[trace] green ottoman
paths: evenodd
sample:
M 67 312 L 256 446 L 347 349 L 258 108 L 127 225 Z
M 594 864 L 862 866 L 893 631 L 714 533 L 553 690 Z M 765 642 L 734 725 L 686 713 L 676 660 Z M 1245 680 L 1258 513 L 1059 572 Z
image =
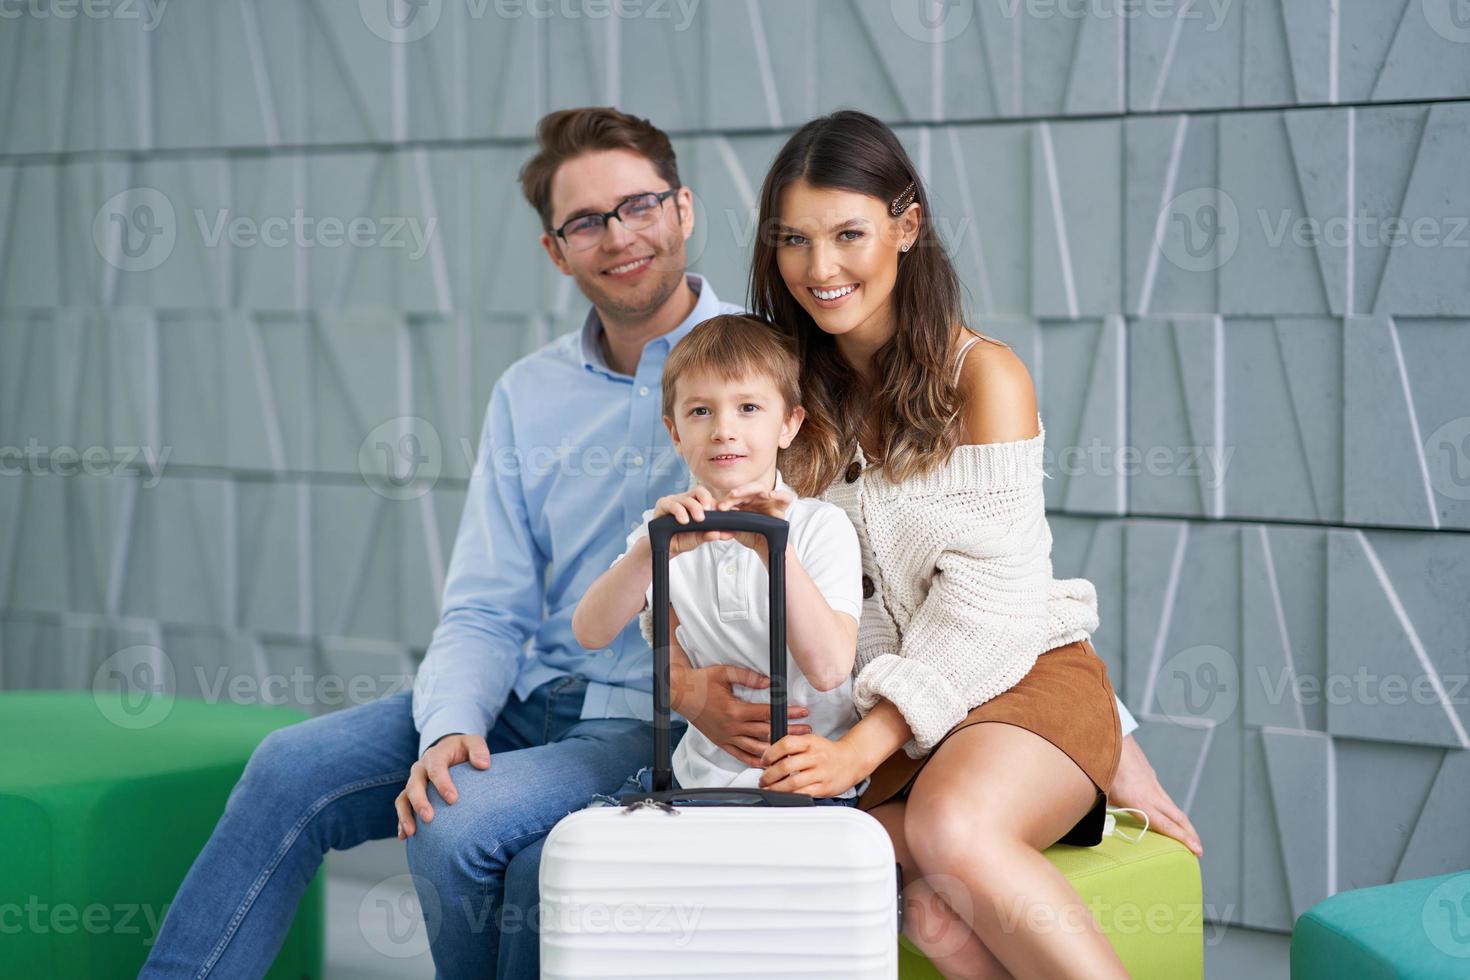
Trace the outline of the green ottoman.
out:
M 83 978 L 136 977 L 185 873 L 205 843 L 254 747 L 271 731 L 304 719 L 294 710 L 179 699 L 139 703 L 116 692 L 0 692 L 0 824 L 5 841 L 0 850 L 0 973 L 12 977 Z M 323 971 L 323 883 L 320 875 L 306 892 L 300 911 L 269 976 L 276 978 L 320 977 Z
M 1136 844 L 1112 835 L 1091 849 L 1056 844 L 1044 853 L 1063 872 L 1090 907 L 1133 980 L 1200 980 L 1203 976 L 1202 888 L 1198 861 L 1190 851 L 1172 839 L 1150 832 Z M 940 972 L 904 938 L 900 943 L 900 977 L 904 980 L 941 980 Z M 1120 817 L 1121 827 L 1132 837 L 1139 827 Z
M 1296 922 L 1291 942 L 1291 977 L 1295 980 L 1337 980 L 1348 976 L 1355 980 L 1455 978 L 1470 977 L 1470 871 L 1349 891 L 1330 897 L 1307 910 Z

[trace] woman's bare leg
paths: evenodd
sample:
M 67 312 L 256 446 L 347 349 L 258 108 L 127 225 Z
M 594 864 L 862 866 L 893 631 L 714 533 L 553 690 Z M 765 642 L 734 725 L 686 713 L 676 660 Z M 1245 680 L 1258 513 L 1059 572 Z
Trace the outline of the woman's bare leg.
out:
M 903 870 L 903 894 L 904 934 L 948 980 L 1011 980 L 1012 976 L 985 946 L 966 921 L 953 910 L 940 892 L 954 889 L 944 883 L 923 877 L 908 849 L 904 836 L 904 815 L 906 804 L 902 801 L 893 801 L 874 808 L 870 813 L 883 824 L 893 841 L 896 856 Z
M 1126 970 L 1085 904 L 1064 876 L 1040 852 L 1061 838 L 1095 804 L 1096 790 L 1090 779 L 1065 753 L 1040 736 L 1016 726 L 994 722 L 974 725 L 951 734 L 922 770 L 908 798 L 904 818 L 905 842 L 921 873 L 937 881 L 957 881 L 957 896 L 946 901 L 967 920 L 988 951 L 1017 978 L 1127 978 Z

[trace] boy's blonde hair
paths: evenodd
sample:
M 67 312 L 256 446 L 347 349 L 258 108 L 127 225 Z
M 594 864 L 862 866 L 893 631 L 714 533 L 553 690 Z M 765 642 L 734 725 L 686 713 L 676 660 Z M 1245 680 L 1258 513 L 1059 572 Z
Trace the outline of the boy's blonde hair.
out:
M 773 380 L 784 402 L 786 413 L 801 405 L 799 380 L 800 363 L 791 340 L 759 318 L 739 314 L 721 314 L 698 323 L 671 351 L 662 373 L 662 408 L 664 417 L 674 418 L 676 384 L 682 376 L 706 371 L 728 382 L 753 375 Z

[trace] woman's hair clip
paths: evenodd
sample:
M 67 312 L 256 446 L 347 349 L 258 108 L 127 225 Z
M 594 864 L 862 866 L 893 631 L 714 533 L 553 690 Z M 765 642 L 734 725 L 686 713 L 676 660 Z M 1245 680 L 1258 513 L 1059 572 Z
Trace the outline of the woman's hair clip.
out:
M 913 201 L 916 193 L 916 183 L 912 181 L 890 203 L 890 214 L 894 217 L 900 217 Z

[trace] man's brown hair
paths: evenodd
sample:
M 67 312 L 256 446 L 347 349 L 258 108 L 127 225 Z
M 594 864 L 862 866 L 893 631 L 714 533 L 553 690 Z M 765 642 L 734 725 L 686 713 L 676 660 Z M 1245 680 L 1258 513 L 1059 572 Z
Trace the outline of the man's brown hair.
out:
M 562 163 L 588 152 L 623 149 L 637 153 L 650 161 L 659 175 L 674 189 L 680 186 L 675 153 L 667 135 L 646 119 L 630 115 L 611 107 L 582 107 L 555 111 L 543 116 L 537 126 L 538 152 L 522 167 L 519 176 L 524 195 L 540 216 L 544 228 L 550 232 L 552 225 L 551 185 L 555 173 Z
M 722 314 L 700 322 L 674 346 L 666 361 L 662 374 L 662 410 L 665 417 L 675 418 L 675 389 L 679 378 L 695 373 L 710 373 L 728 382 L 751 376 L 768 378 L 773 381 L 785 404 L 786 413 L 801 405 L 799 381 L 800 364 L 792 341 L 764 321 L 748 315 Z

